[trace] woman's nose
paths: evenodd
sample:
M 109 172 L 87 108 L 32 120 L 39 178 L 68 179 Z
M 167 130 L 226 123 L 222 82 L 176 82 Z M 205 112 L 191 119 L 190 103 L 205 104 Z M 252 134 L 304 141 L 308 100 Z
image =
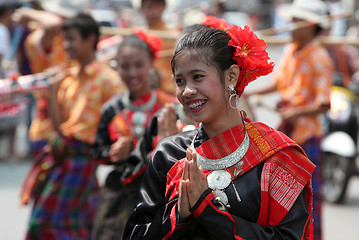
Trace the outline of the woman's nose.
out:
M 132 77 L 136 76 L 138 72 L 137 71 L 134 67 L 132 67 L 128 69 L 127 74 L 131 77 Z
M 191 86 L 186 86 L 183 93 L 184 96 L 192 96 L 196 94 L 197 93 L 197 89 L 195 87 Z

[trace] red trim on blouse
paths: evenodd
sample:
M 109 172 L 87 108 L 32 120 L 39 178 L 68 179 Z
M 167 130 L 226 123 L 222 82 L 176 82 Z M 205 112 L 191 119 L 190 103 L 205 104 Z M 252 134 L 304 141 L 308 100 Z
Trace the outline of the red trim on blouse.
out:
M 147 168 L 148 164 L 145 165 L 141 168 L 134 174 L 133 174 L 130 176 L 122 180 L 122 184 L 125 185 L 130 183 L 143 174 Z
M 198 217 L 203 211 L 207 206 L 207 205 L 211 203 L 211 201 L 214 197 L 214 195 L 212 191 L 211 193 L 207 195 L 198 208 L 192 213 L 194 215 L 192 216 Z

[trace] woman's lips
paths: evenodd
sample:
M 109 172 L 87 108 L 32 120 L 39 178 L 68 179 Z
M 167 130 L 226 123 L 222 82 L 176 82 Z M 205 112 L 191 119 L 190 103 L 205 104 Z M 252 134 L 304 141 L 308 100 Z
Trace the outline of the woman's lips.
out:
M 206 99 L 201 99 L 203 100 L 195 100 L 187 101 L 186 103 L 188 107 L 191 112 L 198 112 L 202 110 L 207 101 Z

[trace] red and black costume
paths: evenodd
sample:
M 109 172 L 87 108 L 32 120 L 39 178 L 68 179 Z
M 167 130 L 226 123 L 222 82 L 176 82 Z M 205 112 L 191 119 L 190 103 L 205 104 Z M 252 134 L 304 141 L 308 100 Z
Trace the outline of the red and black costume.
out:
M 153 154 L 142 183 L 138 204 L 127 223 L 123 239 L 249 239 L 312 239 L 312 202 L 311 175 L 315 167 L 309 160 L 299 146 L 285 135 L 261 123 L 246 123 L 249 139 L 249 148 L 242 160 L 242 165 L 239 170 L 235 165 L 226 169 L 231 175 L 234 186 L 230 184 L 225 190 L 231 207 L 229 208 L 215 202 L 211 189 L 206 190 L 192 209 L 192 216 L 184 223 L 179 223 L 179 217 L 177 207 L 179 183 L 182 177 L 184 159 L 193 139 L 197 153 L 210 159 L 214 159 L 226 156 L 237 149 L 244 137 L 244 129 L 242 124 L 229 129 L 210 140 L 202 127 L 173 136 L 159 143 Z M 234 187 L 240 196 L 241 202 L 237 200 Z M 211 172 L 204 169 L 206 176 Z
M 133 147 L 127 159 L 116 164 L 115 168 L 108 175 L 100 197 L 100 203 L 95 218 L 92 239 L 119 239 L 123 232 L 126 221 L 135 206 L 138 196 L 138 191 L 143 174 L 147 166 L 149 158 L 153 149 L 153 143 L 157 134 L 157 129 L 147 129 L 152 123 L 153 116 L 168 103 L 174 102 L 176 98 L 160 90 L 154 90 L 138 99 L 132 101 L 129 93 L 117 95 L 103 105 L 101 115 L 101 119 L 98 128 L 95 145 L 92 153 L 99 162 L 107 164 L 112 164 L 109 159 L 109 152 L 112 144 L 121 136 L 133 136 Z M 140 112 L 142 116 L 140 124 L 136 124 L 135 114 Z M 136 126 L 140 126 L 143 131 L 136 135 L 133 130 Z M 131 107 L 128 107 L 128 102 L 131 102 Z

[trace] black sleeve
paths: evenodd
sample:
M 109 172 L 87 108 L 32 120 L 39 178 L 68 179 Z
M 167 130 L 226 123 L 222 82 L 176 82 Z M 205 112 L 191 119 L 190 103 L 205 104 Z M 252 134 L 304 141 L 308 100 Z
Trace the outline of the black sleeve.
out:
M 170 145 L 171 140 L 167 139 L 159 143 L 151 158 L 151 160 L 145 173 L 140 189 L 138 203 L 133 213 L 128 220 L 125 230 L 123 239 L 162 239 L 172 230 L 171 219 L 170 220 L 171 214 L 177 202 L 177 198 L 167 203 L 165 199 L 166 183 L 166 177 L 169 170 L 177 160 L 185 157 L 185 150 L 189 143 L 184 144 L 183 141 L 177 142 L 173 141 Z M 178 231 L 172 232 L 171 239 L 182 239 L 182 235 L 186 233 L 185 229 L 189 224 L 178 226 Z M 175 136 L 171 137 L 172 140 Z
M 118 113 L 123 110 L 123 107 L 121 99 L 121 94 L 112 98 L 104 104 L 101 110 L 101 117 L 99 122 L 96 136 L 94 145 L 92 151 L 92 156 L 96 159 L 101 163 L 110 164 L 110 162 L 108 158 L 108 154 L 112 143 L 109 136 L 108 130 L 108 126 L 114 116 Z
M 153 151 L 153 142 L 157 134 L 157 118 L 155 115 L 151 121 L 149 125 L 145 130 L 145 132 L 143 136 L 139 138 L 138 142 L 135 148 L 131 152 L 128 158 L 124 163 L 125 167 L 121 178 L 124 183 L 129 183 L 139 176 L 142 175 L 144 171 L 148 164 L 150 158 Z

